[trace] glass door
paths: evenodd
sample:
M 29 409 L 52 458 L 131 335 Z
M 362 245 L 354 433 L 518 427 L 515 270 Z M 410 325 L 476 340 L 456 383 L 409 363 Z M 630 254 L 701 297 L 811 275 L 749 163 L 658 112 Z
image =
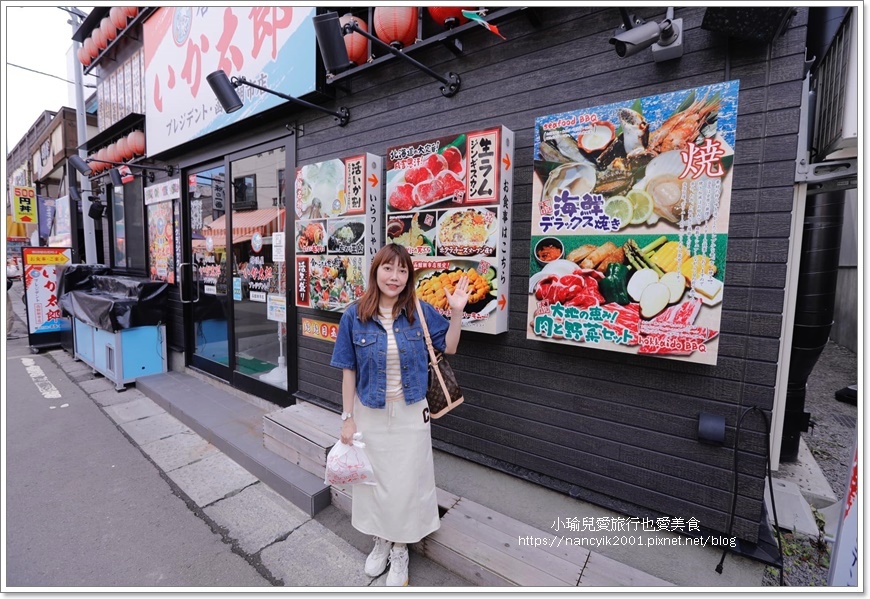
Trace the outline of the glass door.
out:
M 263 386 L 271 387 L 273 392 L 288 389 L 287 338 L 286 316 L 287 278 L 285 241 L 286 163 L 286 147 L 282 144 L 258 148 L 250 152 L 230 157 L 229 181 L 232 194 L 231 269 L 233 380 L 234 386 L 257 393 L 264 393 Z
M 187 349 L 190 353 L 190 365 L 229 381 L 231 377 L 229 342 L 230 322 L 228 255 L 227 244 L 226 183 L 225 166 L 221 164 L 190 171 L 187 177 L 187 208 L 189 212 L 189 236 L 187 240 L 189 261 L 182 269 L 183 301 L 189 304 Z

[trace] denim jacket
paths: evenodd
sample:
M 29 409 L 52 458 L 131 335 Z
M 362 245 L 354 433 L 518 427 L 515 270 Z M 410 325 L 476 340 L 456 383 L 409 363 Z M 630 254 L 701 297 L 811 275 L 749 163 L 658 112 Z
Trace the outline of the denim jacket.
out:
M 347 307 L 341 319 L 330 365 L 338 368 L 355 370 L 356 374 L 356 391 L 362 404 L 371 408 L 383 408 L 386 404 L 386 368 L 387 334 L 377 316 L 364 323 L 357 317 L 357 304 Z M 406 403 L 411 404 L 425 399 L 427 389 L 429 356 L 419 318 L 416 314 L 414 323 L 410 324 L 403 310 L 394 320 L 394 334 L 400 358 L 402 385 Z M 444 351 L 449 321 L 426 302 L 420 301 L 435 351 Z

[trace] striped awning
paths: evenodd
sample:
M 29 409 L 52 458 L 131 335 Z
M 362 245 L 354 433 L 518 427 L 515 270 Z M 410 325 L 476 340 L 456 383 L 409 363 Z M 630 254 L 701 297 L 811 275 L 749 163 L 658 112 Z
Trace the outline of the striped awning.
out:
M 264 237 L 270 236 L 275 232 L 280 231 L 283 223 L 285 209 L 261 209 L 250 211 L 232 212 L 232 242 L 237 243 L 250 240 L 254 233 L 258 232 Z M 212 237 L 215 241 L 224 239 L 226 234 L 226 213 L 201 230 L 204 237 Z

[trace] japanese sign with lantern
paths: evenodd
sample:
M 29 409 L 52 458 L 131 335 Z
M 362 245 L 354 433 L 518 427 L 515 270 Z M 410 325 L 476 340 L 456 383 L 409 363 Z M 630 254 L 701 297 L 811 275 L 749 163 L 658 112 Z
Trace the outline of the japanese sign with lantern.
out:
M 739 81 L 733 81 L 536 118 L 535 128 L 527 334 L 528 339 L 715 365 L 717 361 L 733 171 Z
M 158 8 L 143 25 L 146 132 L 148 154 L 153 155 L 287 102 L 280 97 L 244 85 L 236 90 L 245 105 L 232 115 L 225 112 L 207 83 L 206 76 L 220 68 L 230 77 L 242 77 L 274 91 L 297 97 L 303 96 L 315 90 L 316 62 L 316 42 L 312 19 L 315 8 L 295 6 L 178 6 Z
M 496 335 L 508 331 L 508 317 L 514 133 L 504 126 L 400 145 L 387 150 L 386 179 L 387 207 L 386 228 L 387 242 L 400 244 L 407 248 L 415 265 L 416 294 L 446 316 L 450 312 L 444 289 L 452 291 L 462 275 L 469 278 L 470 297 L 463 315 L 463 329 Z
M 22 252 L 24 282 L 28 325 L 28 332 L 31 337 L 44 334 L 57 333 L 69 328 L 68 321 L 63 317 L 57 293 L 57 268 L 71 261 L 71 248 L 25 247 Z
M 297 169 L 294 190 L 294 205 L 296 216 L 296 228 L 294 232 L 296 281 L 296 305 L 331 311 L 343 311 L 348 305 L 361 297 L 366 287 L 371 260 L 382 244 L 381 207 L 382 203 L 381 182 L 383 161 L 380 156 L 365 154 L 305 165 Z

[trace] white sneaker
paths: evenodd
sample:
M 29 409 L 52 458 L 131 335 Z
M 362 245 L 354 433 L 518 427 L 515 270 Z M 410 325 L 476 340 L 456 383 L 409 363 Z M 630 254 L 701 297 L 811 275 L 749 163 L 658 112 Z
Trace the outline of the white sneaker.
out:
M 374 536 L 374 548 L 368 556 L 365 565 L 365 573 L 371 577 L 376 577 L 383 573 L 386 568 L 388 559 L 390 555 L 391 543 L 385 539 Z
M 390 567 L 386 581 L 386 586 L 391 587 L 400 587 L 407 586 L 409 581 L 408 574 L 408 569 L 409 557 L 407 545 L 403 544 L 395 544 L 390 552 Z

